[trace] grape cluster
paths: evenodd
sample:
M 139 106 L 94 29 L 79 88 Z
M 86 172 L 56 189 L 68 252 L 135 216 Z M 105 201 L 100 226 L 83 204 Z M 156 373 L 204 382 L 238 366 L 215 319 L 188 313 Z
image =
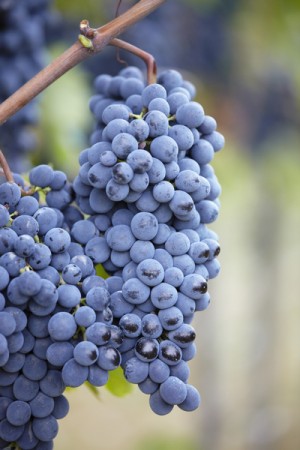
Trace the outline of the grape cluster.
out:
M 15 183 L 4 181 L 0 186 L 0 422 L 0 449 L 14 443 L 23 449 L 51 449 L 58 430 L 57 420 L 68 414 L 69 404 L 63 393 L 66 386 L 76 387 L 87 381 L 96 386 L 105 385 L 108 379 L 108 372 L 119 366 L 121 361 L 120 347 L 122 331 L 112 323 L 112 314 L 109 308 L 110 295 L 106 281 L 96 274 L 93 262 L 80 244 L 73 242 L 70 230 L 76 235 L 75 223 L 81 223 L 84 215 L 72 204 L 73 190 L 65 174 L 46 165 L 40 165 L 29 172 L 30 186 L 26 186 L 21 176 L 15 176 Z M 91 223 L 86 221 L 85 229 Z
M 45 31 L 50 16 L 49 12 L 50 0 L 29 0 L 25 2 L 14 0 L 2 0 L 0 4 L 0 102 L 2 102 L 39 71 L 45 64 Z M 26 165 L 27 153 L 35 147 L 35 138 L 30 128 L 38 121 L 38 114 L 36 102 L 31 102 L 11 118 L 1 128 L 0 147 L 6 151 L 11 168 L 18 171 L 23 170 Z
M 216 120 L 205 114 L 201 105 L 193 100 L 196 94 L 195 87 L 174 70 L 162 71 L 156 83 L 145 86 L 141 72 L 133 67 L 124 68 L 117 76 L 101 75 L 95 79 L 96 94 L 90 99 L 90 107 L 96 119 L 96 126 L 91 136 L 91 146 L 81 152 L 79 160 L 81 167 L 73 185 L 79 207 L 90 219 L 100 234 L 98 238 L 100 254 L 91 256 L 101 263 L 110 276 L 111 302 L 110 307 L 114 317 L 114 323 L 122 329 L 125 338 L 119 348 L 125 376 L 131 383 L 137 383 L 142 391 L 150 395 L 150 406 L 157 414 L 167 414 L 176 405 L 185 410 L 194 410 L 201 401 L 197 390 L 187 382 L 189 373 L 187 361 L 195 355 L 195 332 L 191 324 L 195 311 L 205 310 L 211 300 L 207 290 L 207 281 L 217 276 L 220 266 L 217 257 L 220 251 L 217 235 L 206 226 L 218 217 L 220 186 L 211 164 L 214 154 L 224 146 L 224 138 L 216 129 Z M 94 238 L 81 233 L 74 240 Z
M 224 138 L 216 129 L 216 120 L 205 114 L 201 105 L 194 101 L 195 87 L 174 70 L 161 73 L 157 83 L 145 86 L 141 72 L 133 67 L 128 67 L 115 77 L 101 75 L 95 81 L 97 93 L 89 103 L 98 121 L 91 138 L 91 146 L 81 152 L 79 173 L 71 184 L 64 173 L 43 164 L 29 171 L 29 186 L 20 175 L 14 174 L 15 182 L 1 181 L 0 190 L 0 449 L 15 443 L 22 449 L 51 449 L 58 430 L 57 421 L 68 413 L 68 403 L 63 394 L 66 386 L 77 387 L 86 382 L 100 387 L 107 383 L 109 371 L 121 366 L 128 381 L 138 385 L 143 393 L 150 395 L 150 408 L 160 416 L 169 413 L 175 405 L 188 412 L 196 409 L 200 402 L 200 394 L 189 382 L 188 361 L 195 356 L 195 331 L 191 324 L 195 312 L 206 309 L 210 301 L 206 282 L 218 274 L 220 267 L 217 257 L 220 250 L 217 235 L 206 226 L 218 217 L 220 186 L 210 163 L 215 153 L 224 145 Z M 105 279 L 96 274 L 100 265 L 109 277 Z

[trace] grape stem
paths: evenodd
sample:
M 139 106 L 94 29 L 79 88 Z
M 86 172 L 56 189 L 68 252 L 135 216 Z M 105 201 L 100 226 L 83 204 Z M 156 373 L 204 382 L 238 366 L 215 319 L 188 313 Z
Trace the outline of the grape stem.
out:
M 110 41 L 109 45 L 115 46 L 116 47 L 127 51 L 133 54 L 142 59 L 145 63 L 147 67 L 147 80 L 148 84 L 156 83 L 157 72 L 157 68 L 155 60 L 153 56 L 145 51 L 125 41 L 115 38 Z
M 95 54 L 100 53 L 104 47 L 131 26 L 152 12 L 167 0 L 141 0 L 121 15 L 104 25 L 96 29 L 91 41 L 93 46 L 86 45 L 79 39 L 69 48 L 26 83 L 0 105 L 0 125 L 13 115 L 60 77 L 81 62 Z M 85 37 L 83 33 L 79 36 Z M 87 40 L 91 37 L 87 36 Z
M 0 151 L 0 165 L 1 169 L 0 170 L 0 174 L 3 174 L 8 182 L 11 183 L 15 183 L 15 181 L 12 173 L 8 163 L 5 156 L 1 150 Z M 20 187 L 21 192 L 22 196 L 32 195 L 37 191 L 33 188 L 26 191 Z
M 155 60 L 153 56 L 149 53 L 125 41 L 115 38 L 109 42 L 109 45 L 115 46 L 118 49 L 122 49 L 127 51 L 135 55 L 144 61 L 146 65 L 147 69 L 147 80 L 148 84 L 156 83 L 157 72 L 157 68 Z M 97 29 L 91 28 L 87 20 L 82 20 L 80 24 L 80 30 L 81 36 L 79 36 L 82 44 L 88 48 L 93 49 L 93 42 L 97 34 Z M 123 63 L 125 62 L 119 59 L 117 60 Z
M 5 157 L 2 151 L 0 149 L 0 165 L 2 168 L 3 173 L 7 181 L 11 183 L 14 183 L 14 179 L 12 173 Z

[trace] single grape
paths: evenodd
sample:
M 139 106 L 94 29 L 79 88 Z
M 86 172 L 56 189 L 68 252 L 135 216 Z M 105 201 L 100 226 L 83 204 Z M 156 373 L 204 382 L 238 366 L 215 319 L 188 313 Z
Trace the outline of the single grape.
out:
M 142 102 L 144 106 L 148 107 L 149 103 L 154 99 L 159 98 L 165 99 L 167 98 L 167 94 L 165 88 L 159 84 L 154 83 L 145 87 L 141 95 L 142 95 Z
M 149 372 L 149 363 L 144 362 L 139 359 L 136 357 L 132 357 L 125 363 L 124 372 L 125 378 L 130 382 L 136 384 L 143 382 L 147 377 Z
M 44 188 L 50 185 L 53 180 L 54 176 L 54 174 L 53 170 L 50 166 L 42 164 L 32 169 L 29 173 L 29 179 L 30 183 L 34 186 L 38 186 Z
M 188 103 L 184 104 L 179 107 L 176 112 L 176 119 L 178 123 L 186 126 L 189 128 L 195 128 L 199 127 L 202 123 L 204 119 L 204 111 L 202 107 L 199 103 L 193 102 Z
M 144 302 L 149 298 L 150 294 L 150 288 L 137 278 L 129 278 L 124 284 L 122 289 L 122 293 L 125 299 L 126 300 L 130 303 L 134 304 L 134 305 L 143 303 Z
M 90 325 L 86 330 L 86 337 L 89 341 L 98 346 L 104 345 L 108 343 L 111 337 L 111 334 L 109 326 L 104 323 L 99 322 L 97 321 Z
M 135 315 L 137 314 L 127 313 L 129 314 L 126 314 L 121 317 L 119 322 L 119 326 L 123 332 L 124 336 L 131 338 L 133 338 L 137 337 L 141 334 L 142 326 L 142 322 L 139 316 Z
M 15 426 L 20 426 L 25 425 L 30 418 L 31 416 L 31 409 L 28 403 L 23 401 L 17 400 L 9 404 L 9 405 L 6 412 L 6 416 L 9 423 Z
M 96 362 L 98 358 L 99 354 L 97 346 L 93 343 L 88 341 L 82 341 L 77 344 L 74 349 L 74 358 L 77 363 L 83 366 L 89 366 Z
M 179 347 L 184 348 L 188 347 L 191 343 L 193 343 L 196 337 L 195 331 L 193 327 L 191 325 L 187 324 L 182 324 L 182 325 L 174 330 L 169 331 L 168 333 L 168 337 L 171 341 L 176 343 Z
M 138 149 L 138 142 L 135 138 L 135 137 L 130 134 L 126 132 L 120 132 L 118 133 L 117 133 L 112 141 L 112 150 L 116 155 L 119 159 L 125 159 L 127 158 L 129 154 Z M 126 130 L 127 132 L 128 122 L 126 122 Z M 109 123 L 112 125 L 113 121 Z
M 57 367 L 62 367 L 67 361 L 73 357 L 73 346 L 70 342 L 66 341 L 61 341 L 63 342 L 55 342 L 51 344 L 48 348 L 46 352 L 46 357 L 50 364 Z
M 19 201 L 21 197 L 21 191 L 19 186 L 15 183 L 7 182 L 5 182 L 0 185 L 0 203 L 3 205 L 7 205 L 11 207 L 12 207 L 16 206 Z
M 187 391 L 187 394 L 185 400 L 178 405 L 180 409 L 184 410 L 185 411 L 193 411 L 199 407 L 201 400 L 200 394 L 199 393 L 195 387 L 187 383 L 186 387 Z
M 135 353 L 138 358 L 142 361 L 145 362 L 149 362 L 153 361 L 158 357 L 159 349 L 159 344 L 157 340 L 149 338 L 143 337 L 137 341 L 135 348 Z
M 164 277 L 164 270 L 161 264 L 157 261 L 153 259 L 145 259 L 138 265 L 136 270 L 137 276 L 140 280 L 148 286 L 155 286 L 161 283 Z
M 58 312 L 57 314 L 53 315 L 49 321 L 48 327 L 49 333 L 52 338 L 57 341 L 64 341 L 70 339 L 74 334 L 77 328 L 76 323 L 74 317 L 70 313 L 66 312 Z
M 166 330 L 174 330 L 181 326 L 182 325 L 184 318 L 182 313 L 180 309 L 174 306 L 171 307 L 166 309 L 163 309 L 158 312 L 158 316 L 163 328 Z
M 175 305 L 178 295 L 177 291 L 175 287 L 166 283 L 161 283 L 158 285 L 153 287 L 151 291 L 151 300 L 153 304 L 156 308 L 163 309 L 168 308 Z
M 150 395 L 149 400 L 149 404 L 152 411 L 159 415 L 165 415 L 171 412 L 174 406 L 170 404 L 165 402 L 162 398 L 160 393 L 158 389 L 157 391 Z
M 104 345 L 106 346 L 101 346 L 99 349 L 99 356 L 97 362 L 98 366 L 102 369 L 105 370 L 113 370 L 120 366 L 121 360 L 121 355 L 117 348 L 113 348 L 115 347 L 108 345 Z
M 78 326 L 87 327 L 88 327 L 94 323 L 96 319 L 96 314 L 93 308 L 92 308 L 88 306 L 80 306 L 76 311 L 74 316 L 76 322 Z
M 185 399 L 187 395 L 187 391 L 186 384 L 178 378 L 171 375 L 166 381 L 161 384 L 159 392 L 162 398 L 165 402 L 169 404 L 174 405 L 182 403 Z
M 162 362 L 164 362 L 170 366 L 171 366 L 175 365 L 179 363 L 182 357 L 182 352 L 179 346 L 169 340 L 165 340 L 160 343 L 159 357 Z

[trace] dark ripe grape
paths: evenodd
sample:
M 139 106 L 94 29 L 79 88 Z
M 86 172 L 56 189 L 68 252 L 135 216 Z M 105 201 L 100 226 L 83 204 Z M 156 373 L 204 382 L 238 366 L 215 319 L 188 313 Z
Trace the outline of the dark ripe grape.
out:
M 97 363 L 102 370 L 112 370 L 116 368 L 120 365 L 121 361 L 121 355 L 119 351 L 115 348 L 111 346 L 103 346 L 99 348 L 99 355 Z
M 135 349 L 136 356 L 143 361 L 148 362 L 150 362 L 156 359 L 158 355 L 159 351 L 159 345 L 157 340 L 155 339 L 144 338 L 140 338 L 137 342 Z
M 122 344 L 124 337 L 122 330 L 117 326 L 115 325 L 110 325 L 109 329 L 111 334 L 110 341 L 109 339 L 109 344 L 116 348 L 120 346 Z
M 178 297 L 178 293 L 175 287 L 166 283 L 161 283 L 153 288 L 152 287 L 151 296 L 151 300 L 153 304 L 156 308 L 163 309 L 168 308 L 172 306 L 176 303 Z
M 157 390 L 157 391 L 150 395 L 149 400 L 150 407 L 152 411 L 159 415 L 165 415 L 171 412 L 174 406 L 165 402 L 162 398 L 159 390 Z
M 124 297 L 129 303 L 136 304 L 141 304 L 143 303 L 149 298 L 150 288 L 140 281 L 139 279 L 135 278 L 130 278 L 125 282 L 123 286 L 122 293 Z
M 173 330 L 179 327 L 183 322 L 183 315 L 180 309 L 174 306 L 173 307 L 158 311 L 158 316 L 162 325 L 165 330 Z
M 167 403 L 173 405 L 182 403 L 185 399 L 187 395 L 186 383 L 181 380 L 175 376 L 170 376 L 166 381 L 161 384 L 159 392 L 163 400 Z
M 177 344 L 181 347 L 186 347 L 195 341 L 196 335 L 195 331 L 193 327 L 187 324 L 182 324 L 180 327 L 174 330 L 169 332 L 168 335 L 169 339 L 176 343 Z
M 207 283 L 205 279 L 200 275 L 195 273 L 191 274 L 186 275 L 180 287 L 180 291 L 187 296 L 195 300 L 201 297 L 201 295 L 206 293 L 207 291 Z
M 169 204 L 170 209 L 172 210 L 175 215 L 184 216 L 188 214 L 194 207 L 194 203 L 192 197 L 187 193 L 183 191 L 179 190 L 175 191 L 175 192 L 173 197 Z
M 145 394 L 152 394 L 157 391 L 158 387 L 159 387 L 157 383 L 153 382 L 150 378 L 151 377 L 147 377 L 144 381 L 138 384 L 140 390 Z
M 152 313 L 148 314 L 146 314 L 142 319 L 142 334 L 146 337 L 153 338 L 159 338 L 163 330 L 162 325 L 159 318 L 156 314 Z
M 198 408 L 199 405 L 201 401 L 201 398 L 199 393 L 195 387 L 191 385 L 187 384 L 186 385 L 187 391 L 187 395 L 184 401 L 178 405 L 180 409 L 184 410 L 185 411 L 193 411 Z
M 167 363 L 169 365 L 175 365 L 180 361 L 182 357 L 182 353 L 180 348 L 176 344 L 169 340 L 165 340 L 160 343 L 159 357 L 162 361 Z
M 137 337 L 140 335 L 142 326 L 140 317 L 135 314 L 131 313 L 123 315 L 119 322 L 119 326 L 123 331 L 125 336 L 130 337 Z
M 95 322 L 90 326 L 86 329 L 86 338 L 98 346 L 106 344 L 110 339 L 111 337 L 111 333 L 108 325 L 104 323 L 99 322 Z
M 209 257 L 210 253 L 209 247 L 203 241 L 199 241 L 197 242 L 193 242 L 190 247 L 189 252 L 189 254 L 196 264 L 201 264 L 205 262 Z
M 145 259 L 138 265 L 136 270 L 138 278 L 147 285 L 149 286 L 153 286 L 157 285 L 162 282 L 162 281 L 164 277 L 164 270 L 161 264 L 157 261 L 153 259 Z
M 112 170 L 112 174 L 114 181 L 120 184 L 125 184 L 129 183 L 132 179 L 134 175 L 133 171 L 130 165 L 124 162 L 120 162 L 120 163 L 115 164 Z
M 98 350 L 95 344 L 91 342 L 87 341 L 83 341 L 78 343 L 74 349 L 74 359 L 81 365 L 85 366 L 89 366 L 93 364 L 97 360 L 99 355 Z

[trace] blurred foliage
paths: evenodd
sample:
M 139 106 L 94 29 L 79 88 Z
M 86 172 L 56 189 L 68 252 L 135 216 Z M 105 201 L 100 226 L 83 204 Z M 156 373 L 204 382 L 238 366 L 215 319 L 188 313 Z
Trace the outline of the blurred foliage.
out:
M 300 189 L 300 161 L 299 140 L 296 135 L 293 140 L 289 140 L 288 145 L 284 139 L 277 141 L 264 155 L 258 168 L 265 181 L 265 186 L 276 201 L 282 208 L 287 210 L 292 209 L 296 210 L 299 209 Z
M 187 436 L 172 438 L 172 433 L 168 433 L 166 436 L 160 435 L 152 436 L 154 435 L 146 435 L 138 444 L 133 450 L 202 450 L 197 445 L 195 441 L 189 436 Z
M 98 23 L 98 27 L 105 18 L 105 12 L 103 8 L 103 0 L 99 1 L 95 0 L 76 1 L 70 0 L 54 0 L 54 9 L 61 11 L 61 13 L 69 18 L 76 20 L 87 19 L 93 19 L 94 24 Z
M 109 372 L 109 378 L 107 383 L 105 386 L 108 391 L 114 395 L 118 397 L 122 397 L 132 392 L 134 388 L 132 384 L 127 381 L 124 376 L 123 370 L 120 366 L 119 368 Z
M 279 0 L 274 1 L 258 2 L 252 2 L 244 3 L 243 7 L 237 9 L 235 16 L 232 17 L 232 22 L 234 37 L 238 31 L 242 39 L 235 42 L 237 51 L 241 45 L 246 47 L 247 52 L 242 54 L 238 51 L 236 55 L 239 58 L 247 59 L 247 63 L 244 67 L 244 70 L 249 70 L 249 66 L 253 69 L 264 71 L 271 63 L 278 64 L 286 64 L 285 69 L 291 74 L 299 76 L 293 69 L 299 66 L 299 58 L 291 58 L 299 48 L 299 31 L 300 9 L 300 1 L 283 2 Z M 287 3 L 292 3 L 288 8 Z
M 87 142 L 86 133 L 90 126 L 90 112 L 88 108 L 88 101 L 90 94 L 90 88 L 87 80 L 87 76 L 78 66 L 75 69 L 67 73 L 53 84 L 43 93 L 41 101 L 41 121 L 39 129 L 39 141 L 40 139 L 39 151 L 35 153 L 33 163 L 37 161 L 52 164 L 54 168 L 59 168 L 73 177 L 78 169 L 77 161 L 79 152 L 86 146 Z M 62 52 L 61 46 L 53 50 L 52 55 L 54 57 Z

